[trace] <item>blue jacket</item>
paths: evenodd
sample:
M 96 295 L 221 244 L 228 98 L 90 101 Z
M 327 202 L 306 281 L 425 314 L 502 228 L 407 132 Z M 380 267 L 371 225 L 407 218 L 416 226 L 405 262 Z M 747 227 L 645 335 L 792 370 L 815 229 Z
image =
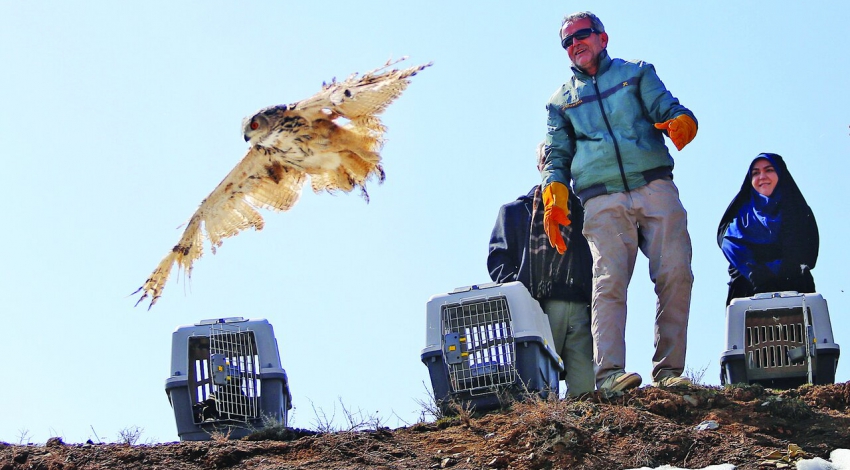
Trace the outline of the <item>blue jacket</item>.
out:
M 582 201 L 599 195 L 633 190 L 659 178 L 672 178 L 673 160 L 665 144 L 663 132 L 654 127 L 654 123 L 660 123 L 685 113 L 696 121 L 695 116 L 668 91 L 657 75 L 653 66 L 645 62 L 612 59 L 602 50 L 597 75 L 590 76 L 573 66 L 574 76 L 552 96 L 547 104 L 548 118 L 548 130 L 545 142 L 545 164 L 542 173 L 544 187 L 550 183 L 557 181 L 569 186 L 572 178 L 574 190 Z

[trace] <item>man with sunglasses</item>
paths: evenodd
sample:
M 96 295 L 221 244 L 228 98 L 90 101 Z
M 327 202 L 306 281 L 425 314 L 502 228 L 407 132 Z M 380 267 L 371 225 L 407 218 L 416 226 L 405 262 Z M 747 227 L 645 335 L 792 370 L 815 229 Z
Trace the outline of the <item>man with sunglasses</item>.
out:
M 686 214 L 672 180 L 673 160 L 664 142 L 664 134 L 680 150 L 696 136 L 697 120 L 664 86 L 650 63 L 610 58 L 607 52 L 608 36 L 601 21 L 591 12 L 578 12 L 564 18 L 559 37 L 572 63 L 572 76 L 549 100 L 543 178 L 544 224 L 550 243 L 563 253 L 567 248 L 557 227 L 570 224 L 568 204 L 570 185 L 581 200 L 585 210 L 583 232 L 589 243 L 593 259 L 593 292 L 591 306 L 591 327 L 593 335 L 596 386 L 606 392 L 617 392 L 639 386 L 643 379 L 636 373 L 625 371 L 625 337 L 627 288 L 633 272 L 638 249 L 646 255 L 658 298 L 656 306 L 652 379 L 655 386 L 666 387 L 688 386 L 691 382 L 680 375 L 684 372 L 689 310 L 693 277 L 690 265 L 692 254 Z

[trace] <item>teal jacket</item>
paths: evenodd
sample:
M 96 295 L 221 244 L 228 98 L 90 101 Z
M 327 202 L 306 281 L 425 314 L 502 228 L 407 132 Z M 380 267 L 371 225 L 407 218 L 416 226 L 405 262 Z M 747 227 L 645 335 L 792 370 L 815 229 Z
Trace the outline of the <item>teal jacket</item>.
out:
M 646 62 L 611 59 L 606 51 L 602 51 L 596 76 L 590 76 L 573 66 L 574 76 L 551 97 L 547 105 L 548 117 L 548 130 L 545 142 L 545 163 L 541 173 L 544 186 L 556 181 L 572 187 L 583 202 L 595 196 L 633 190 L 660 178 L 672 178 L 673 160 L 664 142 L 664 133 L 654 127 L 654 123 L 660 123 L 685 113 L 696 121 L 695 116 L 668 91 L 657 75 L 653 66 Z

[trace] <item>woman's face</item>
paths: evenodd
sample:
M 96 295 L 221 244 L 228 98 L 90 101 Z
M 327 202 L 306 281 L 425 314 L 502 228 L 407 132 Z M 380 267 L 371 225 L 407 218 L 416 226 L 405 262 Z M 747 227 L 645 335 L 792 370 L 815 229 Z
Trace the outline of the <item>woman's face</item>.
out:
M 767 197 L 772 195 L 778 182 L 778 176 L 772 163 L 766 159 L 759 159 L 751 166 L 751 183 L 754 189 L 760 194 Z

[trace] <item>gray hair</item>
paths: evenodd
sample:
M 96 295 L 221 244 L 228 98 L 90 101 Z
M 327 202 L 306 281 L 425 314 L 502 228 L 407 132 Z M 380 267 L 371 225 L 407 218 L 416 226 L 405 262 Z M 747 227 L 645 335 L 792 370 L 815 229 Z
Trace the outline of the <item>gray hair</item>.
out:
M 537 147 L 536 154 L 537 152 L 537 167 L 539 171 L 542 171 L 545 161 L 545 142 L 540 142 Z
M 559 36 L 564 27 L 567 23 L 571 23 L 581 19 L 590 19 L 592 28 L 600 32 L 605 32 L 604 26 L 600 19 L 594 14 L 588 11 L 581 11 L 583 12 L 578 12 L 565 16 L 561 23 L 561 27 L 559 30 Z

